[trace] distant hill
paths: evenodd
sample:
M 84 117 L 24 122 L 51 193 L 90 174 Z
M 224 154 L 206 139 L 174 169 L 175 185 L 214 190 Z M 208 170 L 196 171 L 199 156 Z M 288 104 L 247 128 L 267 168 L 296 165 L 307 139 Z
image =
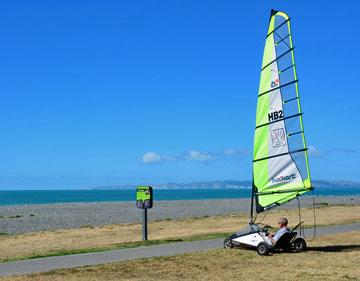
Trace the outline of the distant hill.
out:
M 146 183 L 156 189 L 225 189 L 229 189 L 233 188 L 240 189 L 250 189 L 252 186 L 252 182 L 249 180 L 240 181 L 238 180 L 226 180 L 222 181 L 203 181 L 199 182 L 179 183 L 172 182 L 161 184 L 156 184 Z M 313 184 L 315 188 L 360 188 L 360 183 L 358 182 L 345 181 L 339 180 L 340 181 L 318 180 L 314 180 Z M 106 186 L 88 187 L 91 189 L 95 189 L 97 190 L 102 189 L 106 190 L 127 189 L 134 189 L 137 185 L 130 184 L 126 185 L 116 185 Z

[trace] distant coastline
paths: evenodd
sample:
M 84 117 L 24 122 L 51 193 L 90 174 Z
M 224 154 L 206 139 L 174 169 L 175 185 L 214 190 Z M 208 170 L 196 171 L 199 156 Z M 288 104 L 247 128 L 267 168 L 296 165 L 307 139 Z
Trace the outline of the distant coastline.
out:
M 159 190 L 186 189 L 252 189 L 252 182 L 249 180 L 239 181 L 241 180 L 225 180 L 223 181 L 203 181 L 183 183 L 170 182 L 166 183 L 159 184 L 143 183 L 142 184 L 151 186 L 155 189 Z M 314 180 L 313 184 L 315 188 L 355 188 L 360 189 L 360 182 L 347 181 L 343 180 L 332 181 L 328 180 Z M 122 185 L 116 185 L 100 186 L 88 187 L 85 189 L 96 190 L 120 190 L 135 189 L 137 185 L 133 184 L 126 184 Z

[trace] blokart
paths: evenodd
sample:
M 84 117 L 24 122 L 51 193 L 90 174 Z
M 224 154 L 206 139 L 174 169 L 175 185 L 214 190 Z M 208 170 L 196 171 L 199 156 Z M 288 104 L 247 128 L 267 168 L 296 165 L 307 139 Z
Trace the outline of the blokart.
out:
M 272 252 L 298 252 L 305 251 L 307 247 L 306 241 L 300 236 L 298 236 L 298 232 L 294 231 L 300 226 L 301 228 L 302 221 L 291 230 L 291 231 L 282 235 L 274 246 L 266 242 L 266 238 L 269 234 L 269 230 L 273 227 L 267 225 L 251 223 L 247 228 L 233 234 L 229 237 L 224 240 L 224 248 L 229 249 L 234 247 L 238 247 L 250 249 L 256 249 L 257 253 L 264 256 Z
M 290 18 L 286 13 L 281 11 L 271 10 L 270 18 L 268 26 L 260 78 L 259 91 L 257 95 L 256 121 L 255 126 L 253 157 L 251 202 L 249 226 L 245 229 L 233 234 L 224 241 L 224 248 L 243 247 L 255 249 L 261 255 L 266 255 L 272 252 L 285 251 L 297 252 L 306 250 L 306 243 L 303 236 L 300 202 L 299 198 L 308 192 L 313 191 L 314 227 L 314 238 L 316 233 L 314 188 L 311 181 L 308 157 L 308 149 L 305 138 L 303 120 L 303 112 L 301 108 L 292 35 L 290 31 Z M 299 223 L 292 231 L 281 236 L 274 246 L 267 242 L 270 226 L 260 223 L 271 209 L 281 206 L 295 199 L 298 201 Z M 256 223 L 257 215 L 266 212 L 261 220 Z

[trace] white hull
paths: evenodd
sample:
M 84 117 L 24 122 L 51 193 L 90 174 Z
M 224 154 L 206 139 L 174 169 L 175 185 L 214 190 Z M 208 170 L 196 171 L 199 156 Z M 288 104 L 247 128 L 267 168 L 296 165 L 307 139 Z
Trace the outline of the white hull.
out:
M 263 234 L 262 232 L 261 235 L 258 233 L 249 233 L 251 234 L 243 235 L 242 236 L 232 239 L 232 240 L 234 244 L 243 244 L 247 245 L 251 247 L 257 247 L 258 244 L 265 241 L 262 235 L 265 236 L 264 232 Z

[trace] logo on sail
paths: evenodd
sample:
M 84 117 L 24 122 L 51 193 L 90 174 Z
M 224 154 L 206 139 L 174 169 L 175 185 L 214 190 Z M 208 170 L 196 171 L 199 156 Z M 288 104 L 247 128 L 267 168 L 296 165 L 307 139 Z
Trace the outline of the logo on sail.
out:
M 271 88 L 273 88 L 279 86 L 279 79 L 278 78 L 272 81 L 271 82 Z
M 273 148 L 286 145 L 286 140 L 284 128 L 278 128 L 280 129 L 275 129 L 271 131 L 272 144 Z
M 296 174 L 294 173 L 291 174 L 286 176 L 283 176 L 275 177 L 272 179 L 272 183 L 277 183 L 285 181 L 288 181 L 296 178 Z

